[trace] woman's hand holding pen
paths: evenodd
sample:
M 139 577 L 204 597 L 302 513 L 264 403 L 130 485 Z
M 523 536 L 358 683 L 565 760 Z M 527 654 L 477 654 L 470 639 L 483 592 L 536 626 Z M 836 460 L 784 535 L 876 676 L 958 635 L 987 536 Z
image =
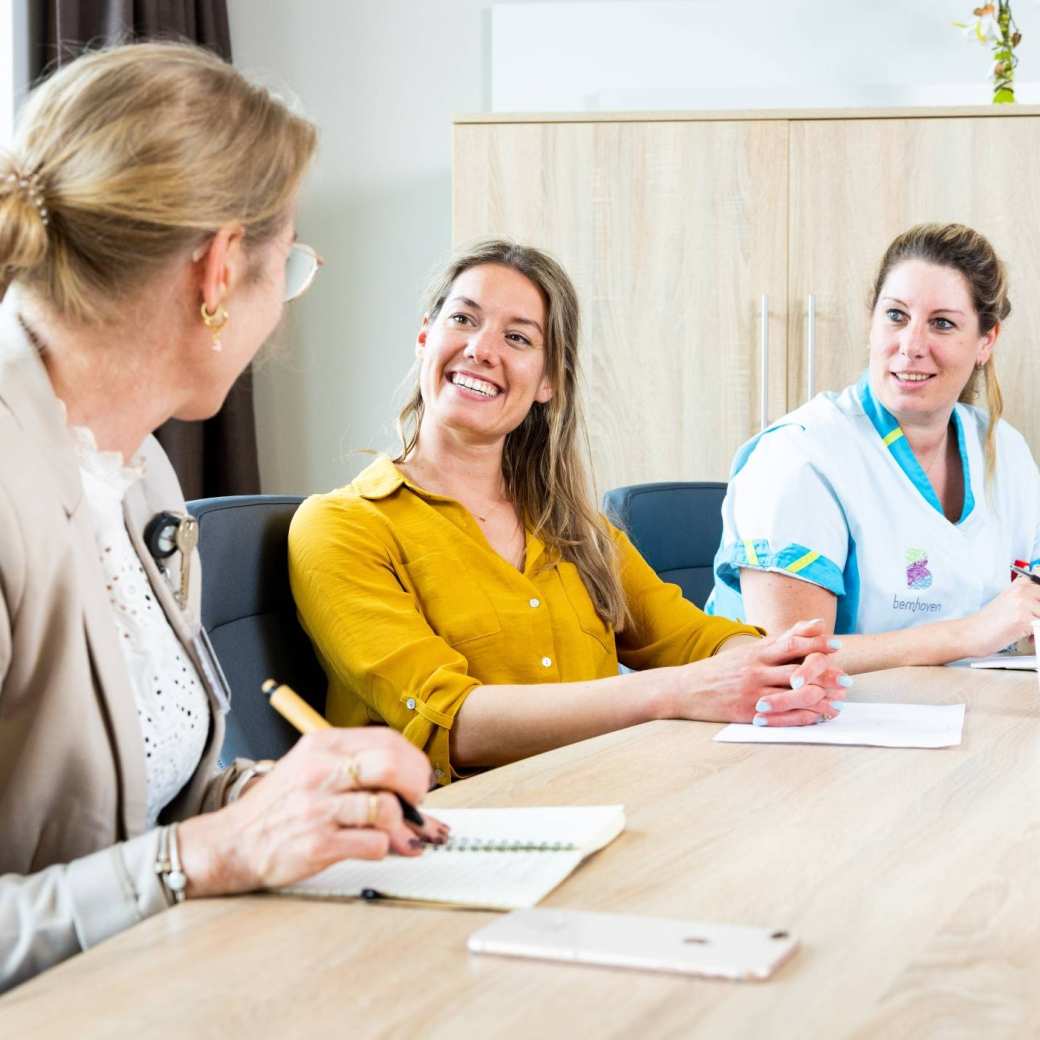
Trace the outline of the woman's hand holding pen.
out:
M 1036 579 L 1019 575 L 1007 588 L 987 604 L 983 609 L 959 622 L 964 628 L 964 656 L 984 656 L 998 652 L 1018 640 L 1032 634 L 1032 620 L 1040 617 L 1040 586 Z
M 188 881 L 188 896 L 227 894 L 292 883 L 345 858 L 378 859 L 392 851 L 402 855 L 420 855 L 425 841 L 443 842 L 448 829 L 429 816 L 421 827 L 405 822 L 398 794 L 412 803 L 420 802 L 430 786 L 430 765 L 425 755 L 392 730 L 370 727 L 361 729 L 327 728 L 303 736 L 266 777 L 248 789 L 242 797 L 219 811 L 185 820 L 178 829 L 181 862 Z
M 828 656 L 840 647 L 840 642 L 827 633 L 823 621 L 816 620 L 800 622 L 779 636 L 756 640 L 741 641 L 709 658 L 679 668 L 679 687 L 671 716 L 723 722 L 753 722 L 757 725 L 794 726 L 819 722 L 836 716 L 853 680 L 831 664 Z

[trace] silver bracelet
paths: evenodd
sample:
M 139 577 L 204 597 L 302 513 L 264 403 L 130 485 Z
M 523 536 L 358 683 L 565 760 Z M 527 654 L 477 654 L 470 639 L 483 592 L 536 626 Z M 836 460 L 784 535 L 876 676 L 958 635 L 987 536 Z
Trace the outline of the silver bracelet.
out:
M 177 823 L 161 828 L 159 839 L 159 850 L 155 870 L 166 893 L 174 903 L 183 902 L 186 895 L 187 879 L 181 866 L 177 836 Z

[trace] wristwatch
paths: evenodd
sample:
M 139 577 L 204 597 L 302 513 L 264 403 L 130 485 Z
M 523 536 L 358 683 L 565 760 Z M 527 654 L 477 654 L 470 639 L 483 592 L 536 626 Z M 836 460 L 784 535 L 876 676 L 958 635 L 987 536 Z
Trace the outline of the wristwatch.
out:
M 155 866 L 155 870 L 165 891 L 175 904 L 183 902 L 186 896 L 187 878 L 181 867 L 177 837 L 177 823 L 161 828 L 159 840 L 159 849 Z
M 227 805 L 238 800 L 253 779 L 267 775 L 277 764 L 271 760 L 264 759 L 253 762 L 239 773 L 227 791 L 224 804 Z

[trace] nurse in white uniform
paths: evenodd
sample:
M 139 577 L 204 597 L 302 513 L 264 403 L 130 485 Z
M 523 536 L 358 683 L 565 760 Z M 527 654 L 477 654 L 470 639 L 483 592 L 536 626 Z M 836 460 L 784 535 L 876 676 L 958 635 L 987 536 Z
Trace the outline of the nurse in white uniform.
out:
M 1010 582 L 1012 561 L 1040 567 L 1040 476 L 1024 438 L 1000 417 L 1002 405 L 993 357 L 1001 325 L 1010 312 L 1004 267 L 986 239 L 963 225 L 919 225 L 895 239 L 885 254 L 873 289 L 869 369 L 857 385 L 818 396 L 739 449 L 723 509 L 724 535 L 715 563 L 716 585 L 707 609 L 779 631 L 801 618 L 821 617 L 843 636 L 838 662 L 848 672 L 912 664 L 936 664 L 993 653 L 1031 633 L 1031 619 L 1040 616 L 1040 586 L 1023 577 Z M 971 405 L 984 383 L 987 409 Z

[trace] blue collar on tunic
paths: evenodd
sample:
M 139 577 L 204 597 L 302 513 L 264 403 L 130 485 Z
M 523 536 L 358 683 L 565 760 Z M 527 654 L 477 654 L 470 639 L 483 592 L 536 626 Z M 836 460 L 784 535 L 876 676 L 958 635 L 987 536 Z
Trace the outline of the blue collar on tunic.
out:
M 875 397 L 869 384 L 868 373 L 865 372 L 857 385 L 857 393 L 865 413 L 900 468 L 925 500 L 941 514 L 945 514 L 943 508 L 927 476 L 917 459 L 896 419 Z M 963 523 L 973 511 L 975 501 L 971 485 L 969 462 L 961 416 L 955 406 L 952 416 L 963 473 L 964 501 L 961 515 L 956 524 Z

